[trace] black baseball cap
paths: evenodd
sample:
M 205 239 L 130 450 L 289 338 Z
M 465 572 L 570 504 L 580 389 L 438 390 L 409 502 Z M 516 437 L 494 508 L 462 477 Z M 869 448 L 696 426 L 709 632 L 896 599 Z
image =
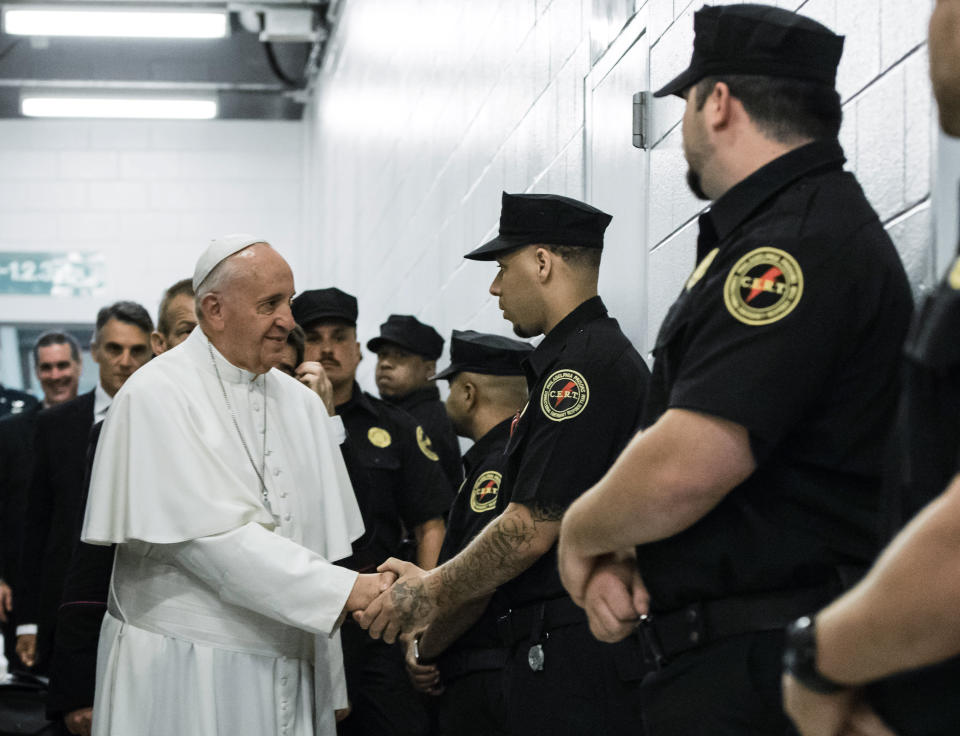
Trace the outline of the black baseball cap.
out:
M 694 46 L 691 62 L 687 69 L 654 93 L 655 97 L 680 94 L 705 77 L 726 74 L 735 74 L 793 78 L 817 82 L 831 87 L 835 85 L 837 67 L 843 51 L 844 37 L 836 34 L 825 26 L 803 15 L 768 5 L 748 3 L 722 6 L 704 6 L 694 14 Z
M 358 314 L 357 298 L 335 287 L 327 288 L 304 291 L 293 299 L 292 306 L 293 319 L 303 328 L 319 320 L 342 320 L 355 326 Z
M 495 260 L 500 253 L 533 244 L 565 245 L 602 249 L 604 231 L 612 219 L 610 215 L 580 201 L 554 194 L 510 194 L 503 191 L 499 231 L 498 236 L 465 255 L 467 259 L 483 261 Z
M 467 331 L 453 330 L 451 338 L 451 364 L 430 379 L 449 379 L 461 372 L 471 372 L 480 374 L 510 376 L 525 374 L 521 366 L 522 360 L 533 351 L 533 346 L 526 342 L 516 340 L 498 335 Z
M 374 353 L 378 352 L 385 343 L 392 343 L 403 349 L 421 356 L 428 360 L 435 360 L 441 356 L 445 339 L 432 327 L 422 323 L 413 316 L 409 315 L 393 315 L 388 316 L 388 320 L 380 325 L 380 335 L 368 341 L 367 348 Z

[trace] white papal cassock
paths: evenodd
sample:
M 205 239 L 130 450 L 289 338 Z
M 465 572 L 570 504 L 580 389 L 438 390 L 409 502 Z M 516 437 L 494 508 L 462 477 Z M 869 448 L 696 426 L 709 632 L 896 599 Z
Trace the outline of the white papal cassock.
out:
M 183 344 L 151 361 L 130 378 L 116 396 L 103 429 L 94 464 L 82 537 L 89 543 L 119 543 L 98 655 L 93 734 L 177 736 L 335 734 L 334 709 L 347 706 L 337 621 L 357 574 L 328 563 L 351 554 L 350 542 L 362 533 L 362 522 L 338 446 L 343 437 L 342 424 L 329 418 L 318 396 L 277 369 L 258 376 L 229 364 L 198 327 Z M 211 359 L 211 349 L 240 429 L 258 468 L 263 459 L 270 508 L 261 500 L 260 483 L 238 437 Z

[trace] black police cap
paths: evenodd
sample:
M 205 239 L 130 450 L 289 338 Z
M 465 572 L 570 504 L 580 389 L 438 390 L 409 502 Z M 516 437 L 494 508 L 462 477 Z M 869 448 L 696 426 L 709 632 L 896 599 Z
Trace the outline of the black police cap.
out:
M 435 360 L 441 356 L 445 339 L 432 327 L 422 323 L 414 317 L 409 315 L 390 315 L 385 323 L 380 325 L 380 336 L 369 340 L 366 347 L 374 353 L 378 352 L 385 343 L 392 343 L 408 351 L 421 356 L 428 360 Z
M 322 289 L 308 290 L 295 297 L 292 303 L 292 312 L 294 320 L 302 327 L 306 327 L 317 321 L 324 320 L 342 320 L 355 326 L 358 314 L 357 298 L 335 287 Z
M 431 378 L 449 379 L 461 372 L 469 372 L 488 375 L 499 375 L 506 376 L 523 375 L 521 361 L 533 350 L 533 346 L 528 343 L 497 335 L 466 331 L 453 330 L 451 341 L 451 364 Z
M 655 98 L 679 94 L 706 77 L 727 74 L 735 74 L 793 78 L 821 83 L 831 87 L 835 85 L 837 67 L 843 50 L 844 38 L 821 24 L 803 15 L 767 5 L 750 3 L 722 6 L 704 6 L 694 14 L 694 49 L 689 67 L 654 94 Z
M 541 244 L 575 246 L 602 249 L 604 231 L 612 219 L 610 215 L 580 201 L 558 195 L 548 194 L 510 194 L 503 191 L 499 232 L 498 236 L 463 257 L 474 260 L 495 260 L 501 253 L 531 244 Z

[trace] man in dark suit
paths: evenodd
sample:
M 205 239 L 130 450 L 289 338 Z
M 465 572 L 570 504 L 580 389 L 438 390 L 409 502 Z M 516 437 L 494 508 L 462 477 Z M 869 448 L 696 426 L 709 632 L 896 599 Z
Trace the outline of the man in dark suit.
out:
M 105 416 L 113 397 L 129 376 L 151 358 L 150 340 L 153 324 L 147 310 L 134 302 L 119 302 L 99 310 L 91 352 L 99 367 L 99 381 L 95 390 L 39 414 L 34 442 L 35 464 L 29 491 L 22 550 L 16 651 L 22 663 L 46 674 L 51 658 L 55 626 L 66 569 L 79 533 L 86 459 L 91 427 Z
M 15 664 L 15 592 L 18 588 L 18 567 L 26 501 L 26 493 L 33 471 L 33 438 L 39 413 L 42 408 L 48 408 L 76 398 L 82 368 L 79 345 L 76 339 L 68 333 L 51 331 L 40 335 L 33 348 L 36 375 L 44 393 L 43 405 L 37 402 L 33 408 L 11 416 L 5 416 L 0 423 L 0 621 L 3 625 L 6 659 Z
M 96 659 L 101 623 L 105 612 L 114 555 L 114 545 L 104 546 L 77 542 L 67 570 L 61 603 L 57 611 L 55 641 L 49 674 L 50 680 L 47 702 L 47 718 L 62 721 L 70 734 L 90 735 L 96 668 Z M 160 303 L 156 330 L 151 336 L 154 355 L 158 355 L 178 345 L 188 337 L 197 323 L 191 279 L 185 279 L 176 283 L 166 291 Z M 79 507 L 78 528 L 82 525 L 91 470 L 102 423 L 98 422 L 91 431 L 84 485 Z

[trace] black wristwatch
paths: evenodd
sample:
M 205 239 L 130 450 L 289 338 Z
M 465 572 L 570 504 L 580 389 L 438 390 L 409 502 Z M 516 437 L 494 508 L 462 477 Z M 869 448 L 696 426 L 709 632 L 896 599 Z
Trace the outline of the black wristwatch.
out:
M 817 669 L 816 658 L 816 635 L 814 618 L 803 615 L 786 628 L 786 641 L 783 660 L 785 672 L 789 673 L 806 687 L 814 691 L 825 694 L 833 694 L 848 688 L 827 678 Z

